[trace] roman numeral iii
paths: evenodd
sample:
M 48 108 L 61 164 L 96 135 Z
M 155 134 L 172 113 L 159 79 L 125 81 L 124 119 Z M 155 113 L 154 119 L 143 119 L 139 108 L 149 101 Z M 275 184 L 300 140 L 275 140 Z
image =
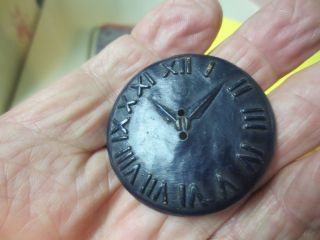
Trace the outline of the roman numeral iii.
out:
M 267 119 L 266 114 L 263 108 L 259 107 L 253 107 L 249 108 L 245 108 L 240 110 L 244 122 L 243 127 L 243 129 L 254 130 L 267 130 Z

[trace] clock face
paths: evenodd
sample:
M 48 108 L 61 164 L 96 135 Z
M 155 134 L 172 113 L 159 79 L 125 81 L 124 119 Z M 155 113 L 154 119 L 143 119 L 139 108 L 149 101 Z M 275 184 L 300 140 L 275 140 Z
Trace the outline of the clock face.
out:
M 181 215 L 195 215 L 215 212 L 226 208 L 238 201 L 248 193 L 262 176 L 272 157 L 275 135 L 275 130 L 273 114 L 265 94 L 251 77 L 233 64 L 215 57 L 189 54 L 176 56 L 156 63 L 144 69 L 132 79 L 117 98 L 110 116 L 107 131 L 107 147 L 112 167 L 125 188 L 140 201 L 153 208 L 167 213 Z

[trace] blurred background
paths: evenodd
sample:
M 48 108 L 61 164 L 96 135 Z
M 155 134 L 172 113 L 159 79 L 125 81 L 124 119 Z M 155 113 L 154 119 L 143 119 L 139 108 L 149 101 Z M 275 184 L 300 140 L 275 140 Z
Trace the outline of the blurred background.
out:
M 0 0 L 0 114 L 9 109 L 33 93 L 73 70 L 99 51 L 111 41 L 123 34 L 128 33 L 141 17 L 164 0 L 22 0 Z M 242 22 L 257 11 L 267 0 L 220 0 L 224 14 L 223 24 L 220 33 L 211 48 L 215 46 L 238 28 Z M 305 63 L 309 64 L 320 58 L 318 55 Z

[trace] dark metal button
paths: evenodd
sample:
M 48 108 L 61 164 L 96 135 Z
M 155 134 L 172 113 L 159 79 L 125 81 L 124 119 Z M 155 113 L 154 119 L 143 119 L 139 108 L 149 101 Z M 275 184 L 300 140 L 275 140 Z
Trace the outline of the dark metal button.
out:
M 107 146 L 112 167 L 126 189 L 139 200 L 150 207 L 166 213 L 181 215 L 195 215 L 215 212 L 227 208 L 245 196 L 262 176 L 271 160 L 275 139 L 275 125 L 272 110 L 264 93 L 252 78 L 242 70 L 227 61 L 214 57 L 199 55 L 180 55 L 156 63 L 146 68 L 132 79 L 117 98 L 111 114 L 107 131 Z

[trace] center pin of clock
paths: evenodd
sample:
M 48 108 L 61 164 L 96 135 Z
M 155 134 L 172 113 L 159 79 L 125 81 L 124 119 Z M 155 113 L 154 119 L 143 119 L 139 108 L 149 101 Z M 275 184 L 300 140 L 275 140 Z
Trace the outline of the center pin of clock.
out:
M 183 141 L 187 140 L 188 136 L 188 131 L 191 126 L 191 122 L 195 119 L 200 119 L 218 95 L 223 85 L 224 84 L 219 84 L 221 85 L 216 86 L 203 97 L 196 102 L 196 103 L 192 105 L 188 109 L 188 113 L 183 109 L 185 108 L 180 108 L 176 111 L 165 105 L 154 98 L 151 98 L 150 100 L 159 114 L 166 122 L 170 124 L 174 124 L 175 128 L 179 133 L 179 139 Z
M 186 140 L 188 137 L 187 128 L 189 124 L 188 123 L 189 120 L 188 119 L 185 115 L 185 110 L 181 108 L 181 109 L 178 110 L 177 113 L 178 118 L 176 122 L 176 127 L 179 132 L 179 136 L 180 140 Z

